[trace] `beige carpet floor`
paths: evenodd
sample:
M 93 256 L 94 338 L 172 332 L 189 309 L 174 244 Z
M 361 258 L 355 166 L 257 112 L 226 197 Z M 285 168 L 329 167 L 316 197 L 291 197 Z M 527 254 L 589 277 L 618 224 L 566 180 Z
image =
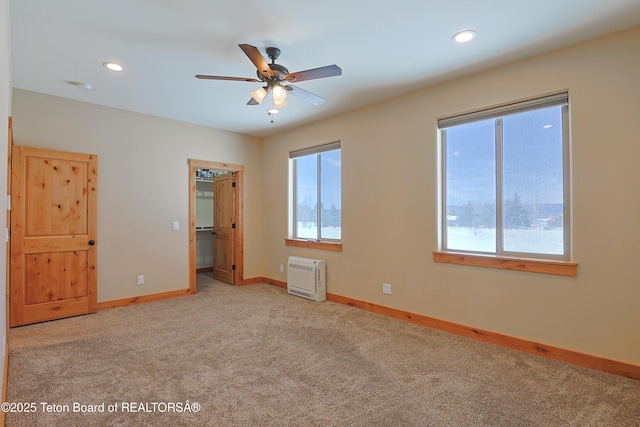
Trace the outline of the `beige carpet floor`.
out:
M 95 314 L 12 329 L 7 401 L 33 408 L 35 412 L 7 413 L 8 426 L 319 426 L 640 426 L 640 382 L 444 333 L 331 302 L 317 303 L 287 294 L 285 290 L 262 284 L 236 288 L 199 275 L 197 295 L 99 312 Z

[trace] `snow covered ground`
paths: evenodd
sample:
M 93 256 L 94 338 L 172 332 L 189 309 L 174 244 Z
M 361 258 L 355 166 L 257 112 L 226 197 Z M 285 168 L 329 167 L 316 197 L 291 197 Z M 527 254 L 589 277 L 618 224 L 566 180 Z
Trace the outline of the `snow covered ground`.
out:
M 298 222 L 298 230 L 297 237 L 304 239 L 315 239 L 317 231 L 315 224 L 310 224 Z M 341 227 L 321 227 L 321 235 L 323 239 L 341 239 Z
M 505 230 L 504 241 L 504 250 L 509 251 L 525 253 L 562 254 L 564 245 L 564 237 L 562 228 L 547 229 L 538 229 L 513 229 Z M 496 229 L 475 229 L 464 227 L 448 227 L 447 231 L 448 237 L 448 249 L 454 249 L 471 251 L 490 252 L 495 252 L 496 249 L 495 238 Z
M 564 246 L 563 241 L 564 237 L 562 228 L 547 229 L 538 228 L 534 229 L 513 229 L 505 230 L 504 241 L 504 251 L 539 254 L 553 254 L 562 255 Z M 448 227 L 448 249 L 453 250 L 487 252 L 495 252 L 496 248 L 495 237 L 496 229 L 476 229 L 465 227 Z M 298 223 L 298 238 L 311 239 L 316 239 L 316 229 L 313 225 Z M 321 227 L 322 238 L 329 239 L 341 239 L 341 227 Z

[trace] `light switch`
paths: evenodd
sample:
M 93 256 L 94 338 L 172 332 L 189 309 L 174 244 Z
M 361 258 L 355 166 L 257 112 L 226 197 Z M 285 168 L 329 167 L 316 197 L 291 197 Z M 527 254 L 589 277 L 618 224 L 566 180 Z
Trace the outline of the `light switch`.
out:
M 173 229 L 174 231 L 178 231 L 180 229 L 179 227 L 179 223 L 178 221 L 174 221 L 173 224 Z

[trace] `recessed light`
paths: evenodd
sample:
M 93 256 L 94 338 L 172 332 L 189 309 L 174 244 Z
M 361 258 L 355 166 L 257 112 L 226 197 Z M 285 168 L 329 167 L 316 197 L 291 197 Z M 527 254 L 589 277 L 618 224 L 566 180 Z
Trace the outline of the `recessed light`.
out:
M 112 62 L 105 62 L 104 61 L 103 66 L 112 71 L 114 71 L 119 72 L 124 70 L 124 67 L 119 64 Z
M 453 36 L 453 40 L 458 43 L 465 43 L 471 41 L 476 36 L 476 32 L 472 30 L 465 30 L 457 33 Z

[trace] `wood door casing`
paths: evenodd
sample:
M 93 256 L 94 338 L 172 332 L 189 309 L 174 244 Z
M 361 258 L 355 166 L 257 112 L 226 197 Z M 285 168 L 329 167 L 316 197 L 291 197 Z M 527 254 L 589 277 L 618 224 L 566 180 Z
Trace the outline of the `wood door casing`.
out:
M 196 275 L 197 277 L 196 249 L 196 172 L 198 168 L 205 169 L 230 172 L 235 174 L 236 178 L 235 196 L 235 213 L 236 217 L 235 240 L 233 250 L 234 259 L 233 264 L 237 267 L 233 271 L 234 281 L 234 285 L 239 286 L 246 284 L 244 277 L 244 187 L 244 180 L 245 166 L 240 164 L 235 164 L 194 159 L 188 159 L 189 182 L 189 290 L 190 294 L 196 294 Z
M 97 156 L 89 154 L 73 153 L 35 148 L 14 146 L 12 156 L 11 264 L 11 326 L 16 326 L 94 312 L 97 306 L 97 252 L 95 244 L 97 240 Z
M 214 225 L 213 247 L 214 258 L 213 275 L 215 279 L 228 283 L 234 284 L 233 264 L 234 260 L 235 220 L 235 173 L 228 173 L 226 174 L 214 176 Z

